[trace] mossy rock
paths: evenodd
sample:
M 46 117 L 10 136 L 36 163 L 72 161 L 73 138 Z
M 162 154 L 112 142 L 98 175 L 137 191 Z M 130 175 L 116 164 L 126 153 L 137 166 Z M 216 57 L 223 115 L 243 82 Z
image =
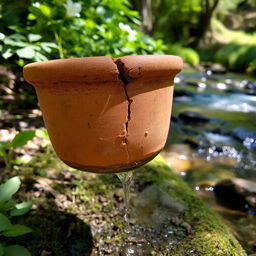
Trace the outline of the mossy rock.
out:
M 202 200 L 197 197 L 191 190 L 177 175 L 172 172 L 167 164 L 162 157 L 158 156 L 152 161 L 143 167 L 136 171 L 135 180 L 139 182 L 144 182 L 156 186 L 165 193 L 170 196 L 170 201 L 178 203 L 179 210 L 175 212 L 177 214 L 176 222 L 172 215 L 172 222 L 186 231 L 182 236 L 178 246 L 174 246 L 168 255 L 177 256 L 193 255 L 212 256 L 240 256 L 247 255 L 239 243 L 216 214 L 211 211 Z

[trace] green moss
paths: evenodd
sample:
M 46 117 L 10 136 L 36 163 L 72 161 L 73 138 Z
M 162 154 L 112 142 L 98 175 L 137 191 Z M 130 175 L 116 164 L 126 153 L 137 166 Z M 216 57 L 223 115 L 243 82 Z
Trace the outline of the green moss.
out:
M 172 172 L 166 163 L 161 157 L 157 157 L 144 167 L 137 171 L 136 180 L 154 181 L 163 191 L 170 194 L 170 196 L 183 204 L 185 208 L 181 223 L 185 228 L 189 230 L 188 234 L 183 238 L 182 242 L 173 251 L 172 256 L 180 256 L 187 255 L 188 251 L 192 251 L 189 255 L 218 256 L 242 256 L 246 254 L 238 242 L 222 222 L 219 217 L 208 208 L 202 200 L 195 196 L 193 192 L 189 188 L 179 177 Z
M 70 180 L 71 184 L 54 184 L 50 186 L 60 195 L 75 199 L 73 203 L 66 198 L 67 207 L 62 208 L 62 204 L 58 199 L 43 193 L 37 199 L 37 209 L 26 216 L 23 223 L 31 227 L 34 232 L 21 241 L 15 239 L 15 242 L 28 248 L 34 256 L 45 255 L 49 253 L 54 256 L 81 255 L 95 256 L 106 249 L 109 255 L 119 255 L 114 252 L 122 242 L 127 240 L 127 235 L 124 231 L 125 226 L 122 214 L 118 209 L 123 207 L 121 184 L 115 175 L 99 175 L 76 171 L 72 173 Z M 137 169 L 135 173 L 133 192 L 139 194 L 135 198 L 145 209 L 142 215 L 142 219 L 151 216 L 150 211 L 157 213 L 154 220 L 158 228 L 156 237 L 160 237 L 159 244 L 156 244 L 157 251 L 161 251 L 162 255 L 183 256 L 246 256 L 240 245 L 222 222 L 191 190 L 177 175 L 172 172 L 164 160 L 159 156 L 151 162 Z M 170 230 L 174 233 L 168 238 L 164 237 L 166 229 Z M 144 204 L 151 195 L 155 195 L 150 198 L 151 208 Z M 145 238 L 150 240 L 150 232 L 144 232 Z M 165 211 L 164 215 L 159 214 L 161 210 Z M 169 246 L 168 239 L 173 243 Z M 164 217 L 160 222 L 159 217 Z M 99 229 L 96 233 L 94 228 Z

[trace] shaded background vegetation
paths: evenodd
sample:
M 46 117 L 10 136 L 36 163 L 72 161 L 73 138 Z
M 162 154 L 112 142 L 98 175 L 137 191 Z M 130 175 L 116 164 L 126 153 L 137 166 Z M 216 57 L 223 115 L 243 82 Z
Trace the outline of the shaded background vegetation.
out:
M 186 0 L 182 1 L 176 0 L 130 0 L 79 1 L 75 2 L 60 0 L 20 1 L 16 0 L 12 1 L 3 0 L 0 5 L 0 62 L 7 65 L 17 64 L 21 66 L 28 62 L 59 58 L 104 55 L 117 56 L 135 54 L 168 53 L 181 55 L 187 63 L 198 65 L 200 61 L 218 61 L 232 70 L 243 72 L 255 72 L 256 40 L 255 26 L 256 22 L 256 3 L 252 0 Z

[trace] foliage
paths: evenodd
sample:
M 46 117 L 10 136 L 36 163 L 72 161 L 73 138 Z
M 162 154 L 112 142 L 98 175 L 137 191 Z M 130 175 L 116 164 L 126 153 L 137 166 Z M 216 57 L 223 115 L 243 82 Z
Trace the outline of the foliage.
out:
M 15 177 L 11 178 L 4 183 L 0 185 L 0 235 L 7 238 L 20 236 L 29 233 L 33 231 L 30 228 L 24 225 L 16 224 L 12 224 L 10 219 L 15 216 L 20 216 L 26 214 L 31 208 L 34 202 L 28 202 L 16 203 L 13 199 L 12 201 L 12 196 L 17 192 L 20 187 L 21 183 L 19 177 Z M 31 256 L 30 252 L 25 248 L 21 246 L 17 245 L 9 245 L 7 246 L 0 242 L 0 255 L 3 256 Z
M 255 71 L 255 67 L 253 66 L 255 62 L 256 58 L 255 59 L 256 53 L 256 46 L 248 45 L 241 45 L 233 43 L 232 44 L 228 44 L 219 49 L 216 54 L 216 61 L 221 63 L 228 67 L 230 69 L 236 71 L 246 71 L 246 70 L 251 72 Z
M 154 35 L 158 38 L 164 39 L 169 42 L 178 42 L 182 44 L 187 44 L 189 39 L 191 35 L 191 31 L 197 27 L 198 19 L 201 9 L 200 0 L 187 0 L 183 1 L 177 0 L 169 0 L 165 1 L 161 0 L 159 1 L 152 1 L 152 7 L 154 30 Z
M 15 151 L 15 149 L 23 146 L 27 144 L 28 141 L 33 139 L 35 135 L 35 131 L 29 130 L 27 131 L 23 131 L 16 134 L 12 141 L 8 142 L 4 141 L 0 141 L 0 157 L 2 157 L 4 161 L 5 165 L 8 170 L 12 170 L 13 166 L 18 163 L 18 159 L 15 159 L 14 155 Z
M 26 60 L 35 61 L 45 60 L 54 58 L 75 57 L 95 56 L 100 55 L 110 55 L 115 56 L 137 54 L 160 53 L 163 49 L 162 40 L 156 41 L 138 31 L 138 26 L 140 23 L 137 12 L 130 9 L 129 0 L 124 0 L 84 1 L 76 2 L 60 0 L 18 1 L 19 0 L 10 1 L 4 0 L 0 6 L 0 14 L 1 18 L 0 25 L 1 29 L 0 40 L 0 50 L 2 58 L 6 60 L 13 61 L 20 65 L 24 65 Z
M 222 47 L 223 47 L 223 44 L 215 43 L 217 44 L 210 45 L 210 46 L 197 49 L 198 54 L 199 54 L 201 62 L 202 61 L 207 61 L 211 62 L 215 61 L 215 56 L 217 51 Z
M 251 62 L 250 63 L 248 68 L 247 69 L 248 72 L 251 73 L 253 72 L 256 73 L 256 59 Z
M 221 43 L 213 45 L 207 48 L 200 51 L 201 58 L 208 61 L 216 61 L 221 63 L 231 70 L 235 71 L 255 73 L 256 69 L 255 65 L 256 57 L 256 33 L 247 33 L 241 30 L 233 30 L 229 29 L 223 25 L 219 20 L 213 19 L 212 24 L 213 32 L 216 37 L 219 38 Z
M 242 3 L 243 2 L 245 1 L 243 0 L 231 0 L 233 1 L 227 0 L 222 0 L 220 1 L 219 2 L 219 3 L 217 7 L 217 14 L 222 16 L 223 15 L 227 15 L 229 14 L 236 9 L 237 9 L 238 5 Z
M 182 57 L 184 62 L 188 63 L 195 66 L 199 64 L 200 60 L 200 58 L 197 52 L 191 48 L 186 47 L 182 47 L 182 46 L 175 44 L 177 45 L 170 45 L 168 48 L 168 53 Z
M 47 53 L 51 53 L 52 49 L 57 48 L 56 44 L 49 42 L 40 42 L 38 41 L 42 38 L 40 35 L 31 33 L 25 36 L 21 34 L 17 33 L 14 33 L 9 36 L 5 36 L 2 41 L 3 43 L 2 51 L 1 51 L 3 59 L 8 59 L 11 57 L 16 54 L 19 58 L 19 59 L 16 64 L 24 65 L 24 61 L 21 60 L 24 59 L 29 59 L 33 61 L 43 61 L 47 60 Z
M 244 22 L 245 14 L 248 14 L 255 6 L 255 1 L 245 0 L 185 0 L 181 1 L 177 0 L 159 0 L 155 1 L 151 1 L 152 18 L 153 26 L 153 35 L 164 40 L 171 43 L 178 43 L 186 46 L 197 45 L 196 42 L 199 42 L 206 38 L 204 46 L 214 43 L 220 39 L 215 36 L 216 30 L 211 30 L 215 27 L 213 23 L 217 18 L 221 25 L 226 23 L 230 27 L 231 24 L 240 25 L 242 29 L 246 30 L 254 22 L 248 23 Z M 226 37 L 220 37 L 221 39 L 236 38 L 239 40 L 239 34 L 232 33 L 231 29 L 229 35 Z M 251 38 L 251 42 L 255 44 L 255 38 Z M 245 35 L 243 39 L 245 40 L 250 38 Z
M 241 30 L 233 30 L 229 29 L 222 24 L 221 22 L 216 19 L 213 19 L 212 22 L 212 27 L 214 35 L 224 41 L 222 42 L 225 43 L 230 43 L 245 44 L 256 45 L 256 33 L 247 33 Z

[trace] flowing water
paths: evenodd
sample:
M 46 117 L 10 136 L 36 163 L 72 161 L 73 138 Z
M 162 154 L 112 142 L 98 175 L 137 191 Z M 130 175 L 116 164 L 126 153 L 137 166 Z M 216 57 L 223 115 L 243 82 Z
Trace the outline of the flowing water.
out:
M 214 195 L 214 185 L 221 179 L 233 177 L 243 178 L 249 180 L 256 181 L 256 79 L 251 77 L 226 73 L 227 74 L 216 74 L 210 70 L 203 72 L 187 72 L 182 73 L 175 78 L 175 89 L 171 127 L 166 146 L 163 153 L 170 165 L 195 191 L 200 196 L 206 201 L 213 210 L 220 214 L 249 253 L 255 253 L 256 249 L 256 212 L 249 208 L 246 212 L 231 209 L 225 206 L 219 204 Z
M 232 74 L 216 74 L 210 70 L 203 72 L 192 72 L 182 73 L 176 77 L 173 109 L 171 127 L 166 146 L 162 154 L 169 163 L 173 170 L 177 172 L 212 209 L 220 215 L 240 241 L 248 253 L 254 253 L 256 249 L 256 212 L 249 208 L 245 211 L 231 209 L 219 203 L 214 194 L 214 185 L 220 180 L 231 177 L 237 177 L 256 181 L 256 79 L 249 77 Z M 173 247 L 178 245 L 177 237 L 183 237 L 179 229 L 166 225 L 177 209 L 182 211 L 182 206 L 176 204 L 166 195 L 156 187 L 150 186 L 132 200 L 132 206 L 129 202 L 130 196 L 129 191 L 133 176 L 131 172 L 117 174 L 123 185 L 125 209 L 124 214 L 126 239 L 122 246 L 122 255 L 159 255 L 160 251 L 168 253 L 172 251 Z M 160 206 L 162 200 L 164 207 Z
M 130 172 L 124 172 L 118 173 L 116 174 L 120 181 L 121 181 L 123 189 L 124 199 L 125 208 L 124 209 L 124 218 L 125 222 L 129 225 L 129 212 L 130 208 L 129 204 L 130 196 L 130 189 L 132 181 L 133 175 L 133 171 L 128 171 Z

